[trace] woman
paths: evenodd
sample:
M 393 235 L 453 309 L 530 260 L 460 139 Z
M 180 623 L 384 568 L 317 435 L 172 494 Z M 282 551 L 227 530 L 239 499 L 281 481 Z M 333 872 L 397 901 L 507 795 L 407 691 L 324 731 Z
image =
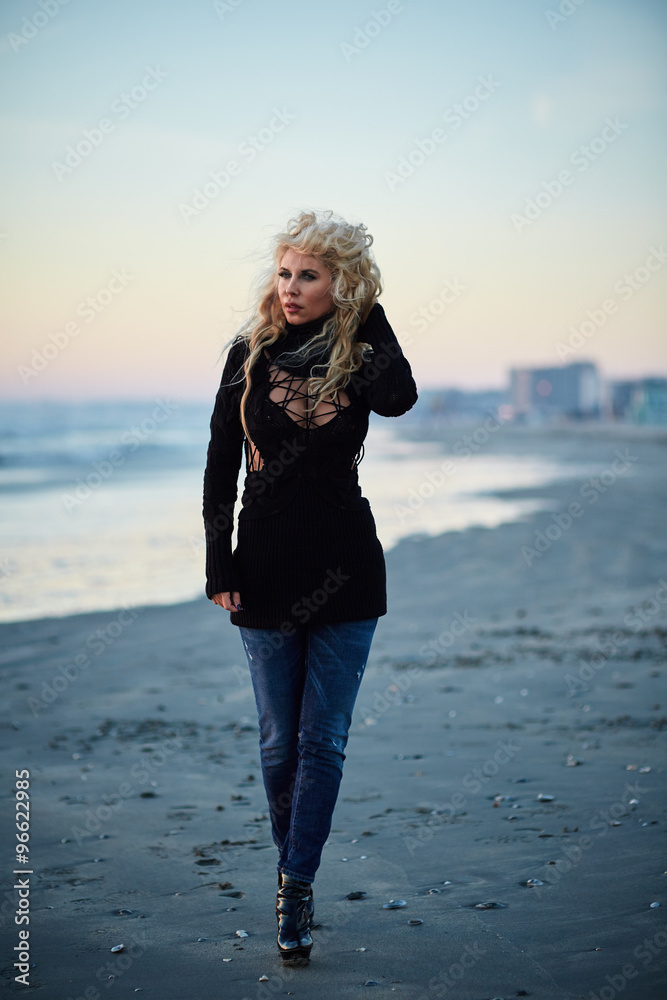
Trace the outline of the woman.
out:
M 386 613 L 385 562 L 369 503 L 361 494 L 357 474 L 371 410 L 384 416 L 399 416 L 418 399 L 411 369 L 377 299 L 381 289 L 380 273 L 369 251 L 373 240 L 364 225 L 352 225 L 332 215 L 303 212 L 275 240 L 273 263 L 265 275 L 256 309 L 231 346 L 216 399 L 204 483 L 204 516 L 207 544 L 207 597 L 226 611 L 240 631 L 251 674 L 259 718 L 261 763 L 274 841 L 279 849 L 277 906 L 278 948 L 285 964 L 307 964 L 312 946 L 313 881 L 329 831 L 338 793 L 352 713 L 378 617 Z M 234 505 L 243 450 L 246 470 L 236 549 L 231 551 Z

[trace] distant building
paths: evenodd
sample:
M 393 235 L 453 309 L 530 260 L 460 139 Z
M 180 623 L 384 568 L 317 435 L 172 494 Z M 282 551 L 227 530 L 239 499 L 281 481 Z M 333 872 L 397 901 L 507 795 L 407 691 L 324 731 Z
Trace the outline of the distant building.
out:
M 596 365 L 590 362 L 577 362 L 566 366 L 543 368 L 512 368 L 510 374 L 510 397 L 514 418 L 521 422 L 536 422 L 561 417 L 576 419 L 599 418 L 601 406 L 601 383 Z
M 618 381 L 610 383 L 609 390 L 609 400 L 612 418 L 621 420 L 631 419 L 633 397 L 636 386 L 636 382 L 630 381 Z
M 620 381 L 611 383 L 610 398 L 612 414 L 614 418 L 642 424 L 667 425 L 667 378 L 657 377 L 649 377 L 632 381 Z

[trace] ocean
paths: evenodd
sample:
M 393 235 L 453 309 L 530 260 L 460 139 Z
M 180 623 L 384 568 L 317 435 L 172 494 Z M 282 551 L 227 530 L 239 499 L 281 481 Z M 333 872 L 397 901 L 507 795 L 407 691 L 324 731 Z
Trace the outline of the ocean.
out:
M 0 404 L 0 620 L 7 622 L 134 606 L 172 604 L 204 595 L 204 539 L 201 515 L 202 487 L 212 405 L 157 399 L 147 401 L 8 403 Z M 543 455 L 446 455 L 438 440 L 407 440 L 401 422 L 373 416 L 359 472 L 360 482 L 374 512 L 379 537 L 386 552 L 402 538 L 414 535 L 433 535 L 474 525 L 495 526 L 548 506 L 542 498 L 511 500 L 489 495 L 493 490 L 538 486 L 579 472 Z

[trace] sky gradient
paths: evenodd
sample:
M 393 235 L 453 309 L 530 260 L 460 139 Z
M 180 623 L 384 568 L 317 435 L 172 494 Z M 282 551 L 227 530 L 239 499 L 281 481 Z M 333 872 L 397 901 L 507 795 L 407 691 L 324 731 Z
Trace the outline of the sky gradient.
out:
M 381 300 L 421 386 L 502 387 L 510 366 L 594 360 L 608 379 L 667 373 L 664 323 L 667 236 L 665 213 L 665 44 L 667 9 L 660 0 L 484 0 L 315 4 L 264 0 L 180 2 L 5 0 L 0 15 L 3 156 L 0 254 L 2 261 L 3 397 L 18 399 L 170 396 L 211 402 L 221 375 L 220 352 L 246 315 L 253 278 L 262 265 L 270 236 L 302 209 L 327 209 L 368 226 L 385 285 Z

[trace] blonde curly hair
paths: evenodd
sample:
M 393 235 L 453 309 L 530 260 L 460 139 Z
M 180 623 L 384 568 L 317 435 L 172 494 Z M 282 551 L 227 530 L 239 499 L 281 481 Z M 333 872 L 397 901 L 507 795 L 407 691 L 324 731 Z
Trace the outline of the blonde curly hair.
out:
M 302 355 L 304 359 L 325 352 L 329 360 L 326 372 L 322 376 L 305 379 L 305 388 L 312 400 L 311 413 L 325 397 L 334 399 L 363 361 L 363 353 L 370 345 L 355 340 L 356 331 L 366 319 L 382 290 L 380 271 L 370 252 L 373 239 L 363 224 L 351 224 L 328 210 L 321 213 L 304 211 L 289 221 L 285 230 L 273 238 L 272 264 L 260 275 L 256 304 L 249 318 L 236 335 L 248 341 L 249 351 L 244 365 L 245 387 L 240 404 L 241 422 L 249 439 L 245 418 L 245 404 L 250 390 L 252 369 L 264 347 L 274 344 L 286 335 L 285 319 L 278 293 L 278 272 L 282 258 L 287 250 L 318 258 L 332 274 L 331 292 L 335 311 L 325 322 L 321 331 L 308 342 Z

